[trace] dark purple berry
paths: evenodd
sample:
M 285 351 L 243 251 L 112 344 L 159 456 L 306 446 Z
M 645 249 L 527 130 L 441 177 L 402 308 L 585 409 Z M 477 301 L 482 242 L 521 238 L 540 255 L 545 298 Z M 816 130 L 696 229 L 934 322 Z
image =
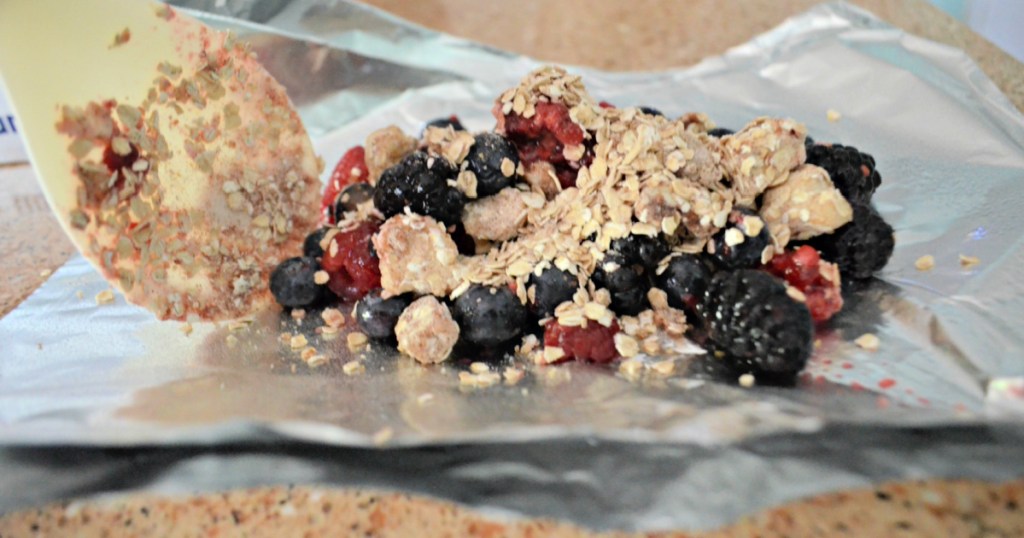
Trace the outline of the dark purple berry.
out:
M 596 286 L 608 290 L 611 296 L 611 310 L 620 315 L 636 315 L 648 308 L 649 304 L 647 296 L 651 284 L 648 272 L 643 266 L 630 263 L 621 255 L 610 251 L 598 265 L 591 278 Z
M 383 340 L 393 340 L 395 336 L 394 330 L 400 316 L 412 301 L 411 295 L 402 295 L 384 299 L 381 295 L 382 290 L 378 289 L 370 292 L 357 302 L 355 314 L 357 322 L 364 333 L 371 338 Z
M 845 146 L 838 144 L 816 144 L 808 146 L 807 154 L 807 163 L 821 167 L 827 171 L 835 186 L 851 204 L 869 204 L 875 191 L 881 183 L 881 178 L 875 167 L 875 159 L 870 155 L 862 152 L 851 146 Z
M 462 338 L 469 343 L 484 346 L 496 346 L 510 341 L 522 334 L 527 318 L 527 309 L 509 287 L 494 287 L 479 285 L 474 285 L 456 299 L 454 303 L 453 315 L 460 327 Z
M 764 249 L 772 242 L 767 227 L 757 214 L 746 208 L 736 207 L 730 212 L 725 227 L 712 238 L 712 258 L 720 266 L 727 269 L 750 268 L 760 265 Z M 730 245 L 738 237 L 742 241 Z M 729 230 L 737 230 L 741 234 L 737 235 Z M 756 230 L 757 234 L 751 234 Z
M 717 359 L 723 361 L 735 375 L 749 373 L 755 375 L 794 375 L 803 369 L 811 353 L 814 331 L 810 313 L 805 304 L 796 301 L 789 296 L 783 281 L 761 270 L 743 269 L 716 273 L 707 289 L 701 309 L 706 325 L 710 353 Z
M 545 269 L 539 276 L 534 274 L 530 278 L 529 285 L 534 286 L 534 296 L 533 309 L 536 316 L 540 318 L 552 317 L 556 307 L 566 301 L 570 301 L 579 287 L 579 281 L 577 276 L 552 266 Z
M 445 118 L 438 118 L 430 121 L 425 124 L 423 131 L 421 131 L 421 138 L 427 127 L 445 128 L 451 126 L 456 131 L 464 131 L 465 129 L 456 115 L 452 115 Z
M 671 259 L 664 272 L 656 277 L 656 286 L 666 292 L 670 306 L 684 311 L 692 322 L 696 322 L 699 318 L 697 314 L 697 306 L 702 300 L 712 277 L 712 272 L 707 262 L 701 256 L 690 254 L 681 254 Z
M 407 206 L 415 213 L 433 218 L 447 225 L 454 225 L 459 223 L 466 199 L 458 189 L 449 185 L 447 180 L 454 180 L 457 174 L 455 167 L 443 157 L 428 155 L 422 152 L 414 152 L 395 165 L 384 171 L 377 184 L 374 193 L 375 207 L 387 218 L 403 212 Z
M 321 227 L 308 235 L 303 242 L 303 255 L 311 258 L 318 259 L 322 257 L 324 253 L 323 249 L 320 244 L 330 228 L 326 227 Z
M 647 106 L 639 106 L 638 108 L 642 113 L 653 116 L 664 116 L 664 114 L 659 110 L 655 108 Z
M 707 134 L 710 136 L 718 138 L 734 134 L 736 132 L 731 129 L 721 127 L 717 127 L 708 131 Z
M 270 291 L 280 305 L 290 308 L 304 307 L 314 304 L 321 296 L 323 287 L 315 283 L 314 274 L 320 270 L 320 266 L 314 258 L 304 256 L 291 258 L 283 261 L 272 271 L 269 282 Z
M 893 253 L 895 242 L 892 228 L 870 205 L 853 205 L 853 220 L 832 233 L 817 236 L 807 243 L 820 251 L 823 258 L 837 264 L 844 277 L 860 280 L 869 278 L 884 267 Z
M 513 183 L 515 176 L 514 170 L 519 164 L 519 155 L 514 145 L 508 140 L 499 134 L 490 132 L 479 133 L 474 138 L 474 143 L 467 156 L 468 170 L 475 174 L 477 182 L 477 193 L 480 197 L 492 195 L 509 186 Z M 512 174 L 508 176 L 504 174 L 502 165 L 505 160 L 511 161 L 513 168 Z
M 373 199 L 374 195 L 374 187 L 366 183 L 354 183 L 348 185 L 340 192 L 331 209 L 332 215 L 336 222 L 340 221 L 345 212 L 356 211 L 359 205 L 364 203 Z

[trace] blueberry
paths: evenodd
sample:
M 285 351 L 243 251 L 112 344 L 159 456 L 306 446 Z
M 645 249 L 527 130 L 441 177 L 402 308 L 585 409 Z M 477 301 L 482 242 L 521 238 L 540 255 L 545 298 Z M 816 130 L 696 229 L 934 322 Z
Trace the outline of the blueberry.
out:
M 464 131 L 465 129 L 457 116 L 453 115 L 445 118 L 437 118 L 427 122 L 421 132 L 420 138 L 428 127 L 444 128 L 451 126 L 456 131 Z
M 653 116 L 664 116 L 664 114 L 659 110 L 655 108 L 647 106 L 639 106 L 638 109 L 645 114 Z
M 324 253 L 323 248 L 319 245 L 330 228 L 326 227 L 321 227 L 308 235 L 303 242 L 303 255 L 314 259 L 322 257 Z
M 347 186 L 340 192 L 331 209 L 332 214 L 336 221 L 340 220 L 345 212 L 355 211 L 359 205 L 373 199 L 374 193 L 374 187 L 366 183 L 354 183 Z
M 716 234 L 712 239 L 714 250 L 712 257 L 720 267 L 729 269 L 752 268 L 760 265 L 763 251 L 772 242 L 767 227 L 757 214 L 747 208 L 735 207 L 730 213 L 725 227 Z M 756 230 L 753 226 L 761 228 Z
M 320 298 L 323 287 L 314 283 L 314 274 L 321 268 L 315 258 L 303 256 L 288 259 L 280 263 L 273 271 L 270 276 L 269 285 L 271 291 L 278 303 L 285 307 L 293 308 L 309 306 L 314 303 Z
M 734 130 L 726 128 L 719 127 L 710 130 L 706 133 L 710 136 L 718 138 L 734 134 L 735 132 Z
M 462 336 L 467 342 L 482 346 L 496 346 L 510 341 L 520 335 L 526 323 L 527 311 L 516 295 L 508 287 L 492 287 L 475 284 L 455 300 L 453 314 L 460 327 Z
M 656 277 L 656 286 L 666 292 L 670 306 L 684 311 L 692 322 L 697 320 L 697 306 L 700 302 L 712 277 L 712 273 L 708 265 L 701 256 L 690 254 L 683 254 L 671 259 L 664 272 Z
M 486 132 L 474 136 L 474 143 L 467 156 L 468 169 L 475 174 L 477 181 L 477 194 L 482 197 L 494 194 L 511 185 L 515 174 L 514 170 L 519 164 L 519 158 L 515 146 L 500 134 Z M 502 164 L 506 159 L 511 161 L 513 168 L 512 174 L 506 176 L 503 170 Z
M 566 301 L 570 301 L 579 287 L 579 281 L 577 277 L 566 271 L 559 270 L 555 267 L 548 267 L 539 276 L 531 275 L 529 285 L 535 286 L 533 307 L 535 315 L 540 318 L 552 317 L 557 306 Z
M 649 270 L 653 270 L 664 257 L 668 255 L 670 250 L 667 244 L 661 238 L 638 235 L 629 235 L 629 236 L 611 241 L 610 250 L 623 256 L 627 265 L 640 265 Z
M 361 329 L 368 337 L 383 340 L 393 340 L 395 336 L 394 330 L 400 316 L 413 300 L 409 294 L 383 299 L 381 295 L 382 290 L 378 289 L 370 292 L 357 302 L 355 313 L 356 319 Z
M 403 212 L 406 207 L 418 214 L 431 217 L 447 225 L 454 225 L 459 223 L 465 199 L 461 192 L 448 184 L 448 180 L 454 180 L 458 172 L 453 165 L 443 157 L 429 156 L 422 152 L 413 152 L 397 164 L 384 171 L 377 184 L 374 193 L 375 207 L 387 218 Z
M 611 310 L 620 315 L 635 315 L 648 308 L 647 294 L 650 288 L 650 279 L 647 272 L 642 266 L 631 264 L 620 254 L 608 252 L 591 277 L 597 287 L 607 289 L 611 296 Z

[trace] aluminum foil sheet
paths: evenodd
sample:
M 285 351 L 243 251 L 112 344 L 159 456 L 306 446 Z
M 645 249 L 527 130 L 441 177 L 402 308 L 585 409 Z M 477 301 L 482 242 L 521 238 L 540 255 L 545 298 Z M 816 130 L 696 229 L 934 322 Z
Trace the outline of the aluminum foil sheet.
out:
M 464 363 L 428 369 L 385 350 L 372 352 L 363 375 L 347 376 L 340 367 L 351 356 L 343 337 L 323 342 L 306 321 L 301 329 L 333 362 L 310 370 L 278 339 L 281 331 L 297 332 L 290 317 L 267 311 L 244 327 L 195 323 L 191 336 L 118 298 L 114 305 L 97 306 L 92 298 L 107 286 L 81 257 L 70 261 L 0 324 L 0 444 L 0 488 L 0 510 L 65 496 L 116 490 L 190 491 L 282 482 L 377 485 L 422 491 L 508 513 L 562 517 L 590 526 L 647 529 L 704 528 L 727 523 L 737 515 L 804 495 L 900 477 L 962 476 L 993 480 L 1021 475 L 1024 407 L 1024 294 L 1016 271 L 1024 252 L 1015 223 L 1024 201 L 1024 118 L 962 52 L 907 35 L 844 3 L 817 7 L 742 46 L 687 70 L 616 75 L 577 67 L 593 96 L 613 103 L 650 105 L 674 115 L 701 110 L 722 126 L 739 127 L 758 115 L 790 116 L 805 123 L 816 140 L 852 144 L 873 154 L 884 180 L 875 204 L 897 231 L 897 250 L 880 278 L 847 293 L 848 306 L 820 336 L 822 341 L 798 387 L 744 389 L 686 375 L 683 359 L 677 375 L 626 379 L 608 367 L 575 364 L 532 370 L 520 384 L 467 390 L 457 380 Z M 373 130 L 392 123 L 416 133 L 426 120 L 456 112 L 471 130 L 492 128 L 491 103 L 538 62 L 408 25 L 382 12 L 353 3 L 326 0 L 198 1 L 181 3 L 214 27 L 231 29 L 253 42 L 266 66 L 289 90 L 325 162 L 332 163 Z M 852 340 L 868 332 L 880 337 L 878 352 L 863 351 Z M 937 259 L 933 271 L 917 271 L 913 261 L 928 253 Z M 128 464 L 102 447 L 136 447 Z M 977 266 L 961 267 L 960 254 L 980 258 Z M 827 110 L 841 111 L 842 121 L 828 122 Z M 67 453 L 60 444 L 84 447 Z

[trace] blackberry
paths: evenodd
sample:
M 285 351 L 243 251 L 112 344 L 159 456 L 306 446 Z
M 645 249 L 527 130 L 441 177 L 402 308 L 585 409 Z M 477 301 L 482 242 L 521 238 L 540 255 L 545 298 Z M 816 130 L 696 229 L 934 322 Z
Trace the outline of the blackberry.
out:
M 496 346 L 510 341 L 520 335 L 526 323 L 527 311 L 516 295 L 507 287 L 492 287 L 475 284 L 454 301 L 453 315 L 460 327 L 462 337 L 470 343 L 482 346 Z
M 760 265 L 763 251 L 772 242 L 767 227 L 757 214 L 751 210 L 737 206 L 730 213 L 725 227 L 712 237 L 714 250 L 712 257 L 720 266 L 728 269 L 749 268 Z M 756 230 L 756 234 L 748 235 Z
M 682 254 L 671 259 L 664 272 L 656 277 L 656 286 L 666 292 L 670 306 L 684 311 L 692 322 L 697 322 L 699 318 L 697 309 L 712 278 L 712 272 L 707 263 L 701 256 L 690 254 Z
M 609 251 L 592 275 L 592 280 L 597 287 L 607 289 L 611 296 L 611 310 L 620 315 L 636 315 L 649 307 L 647 295 L 651 285 L 648 271 L 642 266 L 629 263 L 621 254 Z
M 885 266 L 892 254 L 895 244 L 892 227 L 869 205 L 853 205 L 853 220 L 831 234 L 821 235 L 810 240 L 808 244 L 819 250 L 823 258 L 837 264 L 843 276 L 855 279 L 866 279 Z
M 445 118 L 437 118 L 427 122 L 424 126 L 423 130 L 421 131 L 420 138 L 422 137 L 428 127 L 446 128 L 446 127 L 451 126 L 456 131 L 464 131 L 466 130 L 456 115 L 452 115 Z
M 370 338 L 392 341 L 395 337 L 394 329 L 399 317 L 412 301 L 412 297 L 407 294 L 384 299 L 381 295 L 382 289 L 377 289 L 370 292 L 356 303 L 355 317 L 362 331 Z
M 321 297 L 323 287 L 315 283 L 314 274 L 320 270 L 320 266 L 314 258 L 304 256 L 290 258 L 283 261 L 272 271 L 269 281 L 269 288 L 278 303 L 285 307 L 292 308 L 303 307 L 311 305 Z
M 378 181 L 374 194 L 374 202 L 377 209 L 387 218 L 403 212 L 406 207 L 418 214 L 431 217 L 447 225 L 454 225 L 459 222 L 465 202 L 462 192 L 448 184 L 448 179 L 455 179 L 457 171 L 453 165 L 443 157 L 431 157 L 422 152 L 414 152 L 404 158 L 397 164 L 385 170 Z
M 807 163 L 819 166 L 827 171 L 834 184 L 851 204 L 869 204 L 873 194 L 881 182 L 881 178 L 875 167 L 875 161 L 871 155 L 861 152 L 851 146 L 845 146 L 838 144 L 815 144 L 808 147 L 807 156 Z
M 653 116 L 660 116 L 664 117 L 664 114 L 659 110 L 655 108 L 647 106 L 638 106 L 638 108 L 642 113 Z
M 628 265 L 640 265 L 649 270 L 653 270 L 664 257 L 668 255 L 670 250 L 666 242 L 658 237 L 654 237 L 639 235 L 631 235 L 611 241 L 610 251 L 622 255 Z
M 519 155 L 514 145 L 508 140 L 499 134 L 490 132 L 479 133 L 474 138 L 474 143 L 467 156 L 468 170 L 475 174 L 477 181 L 477 194 L 481 197 L 492 195 L 511 185 L 515 174 L 514 170 L 519 164 Z M 513 163 L 513 170 L 511 174 L 506 176 L 503 171 L 502 163 L 507 159 Z
M 320 244 L 326 234 L 331 229 L 328 227 L 321 227 L 308 235 L 303 242 L 303 255 L 312 258 L 317 259 L 323 257 L 324 251 Z
M 542 271 L 540 275 L 532 274 L 528 284 L 534 287 L 534 301 L 533 305 L 534 314 L 539 318 L 552 317 L 557 306 L 564 302 L 571 300 L 579 286 L 579 279 L 570 273 L 552 266 Z
M 809 310 L 805 305 L 788 296 L 784 282 L 763 271 L 748 269 L 716 273 L 705 294 L 701 309 L 706 323 L 709 352 L 717 359 L 721 359 L 733 374 L 751 373 L 756 377 L 762 375 L 769 377 L 795 375 L 804 367 L 812 351 L 813 326 Z
M 736 132 L 731 129 L 720 127 L 709 130 L 707 133 L 710 136 L 718 138 L 734 134 Z
M 331 207 L 331 215 L 337 223 L 341 220 L 343 213 L 348 212 L 355 211 L 359 205 L 373 199 L 374 195 L 374 187 L 366 183 L 355 183 L 345 186 L 335 200 Z

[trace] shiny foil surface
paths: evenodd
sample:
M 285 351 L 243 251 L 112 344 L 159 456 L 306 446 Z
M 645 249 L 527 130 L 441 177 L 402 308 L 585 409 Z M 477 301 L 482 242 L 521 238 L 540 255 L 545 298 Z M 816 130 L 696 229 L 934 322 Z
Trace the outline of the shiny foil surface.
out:
M 598 528 L 707 528 L 727 523 L 739 515 L 804 495 L 896 478 L 949 476 L 998 480 L 1019 476 L 1024 466 L 1019 448 L 1024 432 L 1024 290 L 1017 276 L 1024 254 L 1017 225 L 1024 202 L 1024 118 L 962 52 L 905 34 L 847 4 L 829 4 L 787 21 L 771 32 L 686 70 L 621 75 L 574 67 L 594 97 L 621 106 L 647 104 L 672 116 L 701 111 L 721 126 L 736 128 L 761 115 L 790 117 L 805 123 L 814 139 L 853 145 L 873 155 L 883 179 L 874 203 L 896 231 L 897 250 L 879 278 L 846 293 L 847 308 L 818 333 L 821 341 L 797 388 L 740 388 L 687 374 L 692 357 L 678 357 L 675 373 L 627 378 L 611 367 L 580 364 L 540 367 L 522 364 L 527 373 L 519 384 L 476 388 L 459 385 L 465 362 L 427 368 L 382 347 L 369 351 L 363 374 L 346 375 L 342 366 L 352 358 L 344 334 L 330 341 L 314 333 L 316 311 L 300 324 L 282 312 L 260 312 L 247 325 L 195 324 L 191 335 L 118 298 L 113 305 L 96 306 L 93 297 L 108 286 L 82 258 L 72 259 L 0 324 L 0 444 L 0 489 L 6 491 L 0 510 L 75 494 L 132 490 L 191 492 L 282 481 L 403 488 L 442 496 L 502 513 L 560 517 Z M 493 99 L 540 63 L 413 26 L 361 4 L 327 0 L 210 2 L 178 2 L 210 25 L 239 33 L 291 95 L 328 167 L 373 130 L 391 124 L 416 134 L 427 120 L 456 113 L 470 130 L 491 129 Z M 301 333 L 332 361 L 309 369 L 280 337 L 280 332 Z M 137 474 L 95 454 L 96 447 L 136 447 Z M 853 342 L 866 332 L 879 336 L 880 348 L 871 353 Z M 935 268 L 922 273 L 913 264 L 921 255 L 934 255 Z M 980 264 L 964 267 L 960 255 L 978 257 Z M 80 454 L 68 471 L 62 453 Z M 842 113 L 840 122 L 826 119 L 829 109 Z

